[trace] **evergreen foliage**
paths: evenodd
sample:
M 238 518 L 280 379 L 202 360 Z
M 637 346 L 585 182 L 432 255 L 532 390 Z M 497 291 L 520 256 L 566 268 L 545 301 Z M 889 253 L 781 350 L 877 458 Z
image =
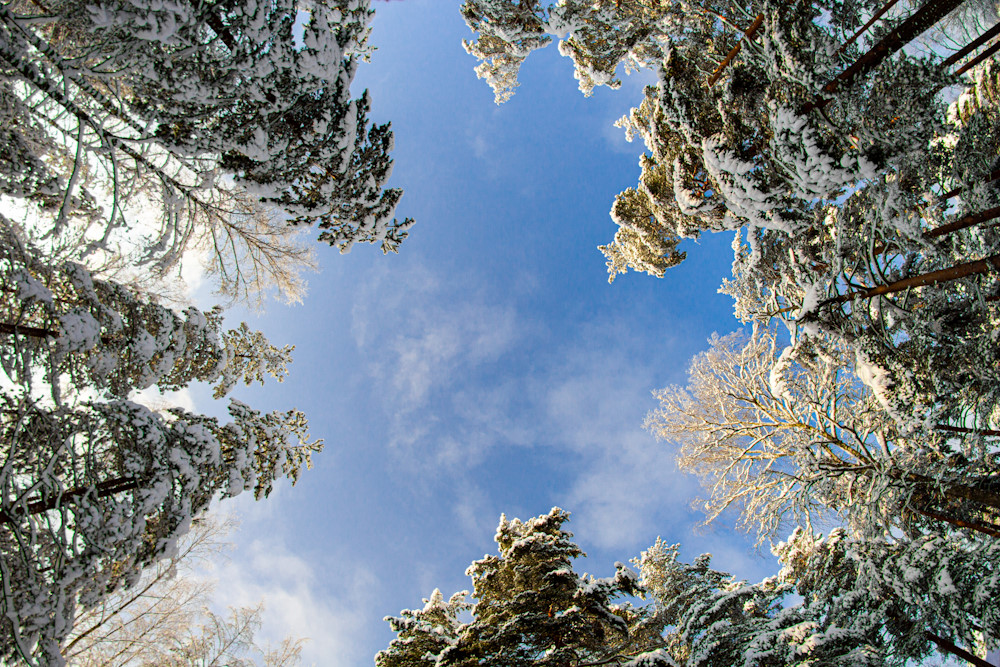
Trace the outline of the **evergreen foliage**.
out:
M 747 586 L 711 569 L 706 556 L 689 566 L 677 561 L 677 549 L 659 542 L 639 560 L 644 591 L 654 597 L 664 650 L 677 665 L 900 664 L 925 659 L 934 646 L 974 661 L 963 649 L 1000 633 L 996 618 L 975 602 L 995 595 L 994 540 L 1000 537 L 1000 489 L 995 437 L 1000 433 L 997 339 L 1000 257 L 998 241 L 1000 143 L 995 52 L 985 49 L 996 29 L 965 49 L 951 38 L 963 33 L 960 17 L 990 13 L 952 0 L 936 0 L 888 12 L 894 3 L 840 2 L 585 2 L 531 3 L 533 49 L 558 39 L 560 52 L 572 58 L 584 94 L 598 85 L 618 86 L 620 72 L 645 67 L 658 78 L 619 126 L 645 144 L 638 185 L 619 194 L 610 213 L 618 228 L 613 242 L 603 247 L 611 280 L 630 269 L 661 277 L 686 258 L 684 241 L 708 232 L 734 232 L 732 277 L 721 286 L 752 333 L 711 338 L 710 349 L 693 359 L 688 387 L 665 388 L 646 426 L 678 448 L 680 466 L 700 475 L 710 495 L 705 503 L 710 522 L 735 507 L 762 542 L 797 524 L 805 525 L 775 549 L 785 567 L 776 579 Z M 495 0 L 468 25 L 491 40 L 492 53 L 529 55 L 494 26 L 511 20 L 527 3 Z M 504 80 L 490 79 L 500 103 L 516 86 L 516 68 L 508 68 Z M 812 534 L 819 518 L 845 524 L 823 539 Z M 934 40 L 930 50 L 915 47 L 918 40 Z M 804 600 L 788 604 L 793 590 Z
M 4 660 L 63 665 L 60 646 L 72 630 L 77 607 L 92 608 L 116 590 L 136 584 L 144 569 L 171 554 L 177 541 L 216 498 L 232 497 L 248 489 L 259 499 L 268 496 L 276 479 L 289 478 L 293 484 L 322 444 L 309 438 L 305 416 L 297 410 L 263 413 L 233 399 L 228 406 L 231 423 L 174 408 L 159 414 L 130 400 L 137 390 L 155 387 L 161 390 L 181 389 L 196 381 L 213 383 L 216 399 L 228 394 L 237 383 L 263 381 L 265 375 L 283 377 L 292 348 L 279 349 L 245 325 L 222 333 L 220 311 L 204 313 L 190 306 L 182 315 L 114 281 L 101 280 L 77 262 L 50 263 L 5 219 L 0 219 L 1 360 L 8 382 L 0 399 L 0 449 L 5 464 L 0 473 L 0 576 L 2 580 L 0 652 Z
M 290 226 L 317 225 L 320 240 L 347 252 L 356 243 L 378 243 L 384 252 L 396 251 L 413 221 L 392 218 L 401 190 L 384 188 L 391 172 L 392 134 L 388 124 L 371 126 L 367 118 L 371 103 L 367 92 L 352 100 L 350 86 L 358 66 L 368 56 L 369 5 L 368 1 L 235 3 L 83 2 L 57 0 L 43 4 L 17 1 L 0 11 L 0 57 L 9 71 L 1 84 L 4 90 L 4 153 L 11 156 L 0 169 L 5 195 L 26 200 L 66 244 L 83 243 L 91 255 L 123 253 L 162 274 L 176 267 L 185 250 L 202 247 L 226 295 L 254 300 L 256 291 L 275 286 L 293 301 L 301 296 L 300 270 L 313 264 L 309 254 L 295 239 Z M 137 230 L 139 217 L 158 216 L 151 233 Z
M 461 623 L 457 617 L 471 606 L 464 601 L 465 593 L 455 595 L 446 603 L 436 590 L 422 611 L 404 611 L 401 617 L 387 619 L 399 637 L 375 658 L 379 667 L 422 664 L 461 665 L 503 664 L 508 666 L 605 664 L 645 651 L 657 636 L 646 627 L 647 615 L 627 602 L 613 601 L 639 592 L 636 574 L 619 563 L 613 577 L 596 579 L 574 573 L 572 560 L 584 554 L 571 539 L 573 535 L 562 528 L 570 515 L 555 507 L 550 513 L 525 521 L 501 517 L 495 538 L 499 552 L 475 562 L 466 570 L 474 584 L 471 622 Z
M 658 541 L 633 561 L 639 574 L 617 563 L 615 578 L 583 582 L 566 565 L 580 551 L 564 530 L 555 535 L 546 527 L 559 527 L 567 515 L 557 508 L 548 514 L 526 522 L 502 520 L 497 535 L 501 553 L 473 563 L 468 571 L 477 588 L 469 622 L 459 618 L 471 609 L 463 591 L 446 602 L 437 590 L 420 610 L 405 610 L 400 617 L 387 618 L 398 637 L 375 658 L 377 667 L 466 664 L 489 665 L 547 664 L 580 667 L 613 664 L 629 667 L 787 667 L 794 665 L 842 665 L 901 666 L 927 657 L 939 641 L 972 643 L 979 632 L 993 633 L 1000 629 L 996 615 L 980 603 L 996 595 L 995 548 L 970 541 L 925 537 L 912 540 L 850 539 L 839 528 L 825 538 L 800 529 L 773 549 L 783 567 L 778 575 L 756 583 L 743 582 L 712 568 L 709 553 L 687 564 L 678 558 L 679 546 Z M 633 596 L 633 601 L 609 606 L 607 602 L 621 595 Z

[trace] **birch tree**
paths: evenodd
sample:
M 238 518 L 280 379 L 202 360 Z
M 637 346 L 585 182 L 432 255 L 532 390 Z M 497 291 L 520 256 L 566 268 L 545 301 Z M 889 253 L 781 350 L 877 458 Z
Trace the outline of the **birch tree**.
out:
M 83 610 L 76 617 L 72 634 L 65 641 L 62 650 L 68 664 L 78 667 L 125 667 L 151 664 L 194 667 L 222 662 L 234 666 L 291 667 L 300 663 L 300 654 L 304 640 L 287 637 L 276 646 L 262 645 L 255 638 L 262 620 L 263 604 L 234 609 L 227 617 L 208 611 L 217 582 L 205 578 L 198 570 L 227 549 L 225 540 L 236 527 L 233 521 L 206 516 L 193 522 L 191 530 L 180 542 L 176 553 L 144 570 L 139 582 L 130 588 L 116 590 L 95 607 Z
M 711 348 L 693 359 L 687 388 L 669 387 L 656 393 L 662 407 L 648 416 L 646 427 L 678 448 L 678 466 L 700 476 L 710 496 L 703 502 L 710 522 L 731 507 L 739 509 L 743 526 L 757 530 L 761 542 L 789 525 L 811 526 L 817 515 L 840 514 L 859 534 L 876 535 L 895 527 L 918 530 L 930 517 L 939 529 L 946 528 L 940 522 L 991 529 L 1000 501 L 993 491 L 994 465 L 991 454 L 977 449 L 984 442 L 974 436 L 949 438 L 931 432 L 923 435 L 902 433 L 869 389 L 851 370 L 856 367 L 847 350 L 829 342 L 827 346 L 788 346 L 781 350 L 775 332 L 758 327 L 750 336 L 736 334 L 710 340 Z

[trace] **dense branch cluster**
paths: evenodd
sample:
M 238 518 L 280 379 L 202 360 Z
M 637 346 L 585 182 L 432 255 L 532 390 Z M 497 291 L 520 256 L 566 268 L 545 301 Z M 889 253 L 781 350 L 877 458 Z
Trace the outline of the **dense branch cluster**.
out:
M 53 223 L 43 235 L 68 247 L 83 243 L 89 256 L 108 261 L 122 254 L 162 275 L 176 268 L 186 250 L 200 249 L 227 296 L 255 300 L 261 290 L 276 287 L 292 301 L 302 296 L 300 271 L 312 266 L 311 253 L 297 240 L 295 226 L 319 226 L 319 239 L 346 252 L 356 243 L 378 243 L 384 252 L 396 251 L 413 221 L 392 218 L 402 191 L 384 187 L 391 173 L 393 138 L 389 125 L 369 125 L 369 94 L 352 99 L 350 85 L 360 62 L 368 57 L 367 39 L 372 12 L 362 1 L 218 3 L 104 2 L 96 4 L 54 1 L 45 3 L 15 2 L 0 10 L 0 64 L 3 70 L 3 154 L 0 167 L 2 194 Z
M 613 243 L 603 246 L 611 279 L 632 269 L 660 277 L 687 258 L 685 242 L 707 232 L 733 233 L 734 268 L 719 290 L 733 297 L 736 314 L 751 330 L 710 339 L 710 348 L 693 359 L 687 385 L 664 388 L 646 426 L 677 449 L 679 466 L 702 477 L 708 522 L 736 514 L 762 543 L 797 525 L 793 538 L 774 547 L 786 568 L 777 579 L 751 587 L 729 583 L 703 559 L 690 566 L 677 564 L 676 551 L 660 543 L 644 556 L 673 573 L 647 591 L 671 611 L 660 634 L 672 664 L 901 664 L 936 647 L 975 661 L 962 647 L 1000 634 L 997 619 L 974 603 L 996 577 L 993 556 L 1000 533 L 1000 362 L 996 332 L 1000 322 L 1000 132 L 995 36 L 997 7 L 942 0 L 909 4 L 830 0 L 775 2 L 600 0 L 467 0 L 462 12 L 478 39 L 465 44 L 501 103 L 513 93 L 518 69 L 531 51 L 559 39 L 559 52 L 572 58 L 584 94 L 598 84 L 617 88 L 620 71 L 647 68 L 658 78 L 619 126 L 644 144 L 639 182 L 616 197 L 610 215 L 618 227 Z M 661 660 L 637 649 L 626 654 L 635 666 Z M 822 539 L 813 532 L 830 524 L 843 526 Z M 805 600 L 796 606 L 782 600 L 793 589 Z
M 226 330 L 221 309 L 166 305 L 182 261 L 202 260 L 222 296 L 258 306 L 272 290 L 292 302 L 303 295 L 302 271 L 314 267 L 312 252 L 300 241 L 299 227 L 316 226 L 319 240 L 347 252 L 356 243 L 376 243 L 383 252 L 396 252 L 413 221 L 393 218 L 402 191 L 386 187 L 392 168 L 390 126 L 369 123 L 370 95 L 352 96 L 350 86 L 360 63 L 368 59 L 371 10 L 368 0 L 212 2 L 17 0 L 0 7 L 0 471 L 0 663 L 62 666 L 67 659 L 100 662 L 103 648 L 82 639 L 93 631 L 73 628 L 118 601 L 139 599 L 151 572 L 176 559 L 178 544 L 214 501 L 247 492 L 264 499 L 283 478 L 294 484 L 323 443 L 310 437 L 306 417 L 296 409 L 261 411 L 232 397 L 217 417 L 168 406 L 152 409 L 150 396 L 207 384 L 215 400 L 230 396 L 237 385 L 284 379 L 293 346 L 275 346 L 245 323 Z M 170 664 L 194 664 L 206 656 L 231 657 L 246 649 L 261 619 L 259 610 L 243 609 L 227 619 L 209 614 L 200 637 L 191 636 L 170 650 Z M 299 653 L 290 643 L 270 661 L 288 665 Z
M 467 572 L 474 584 L 473 604 L 463 591 L 446 600 L 436 589 L 422 609 L 404 610 L 399 617 L 386 618 L 397 636 L 376 658 L 377 667 L 412 665 L 527 665 L 653 667 L 774 667 L 794 665 L 901 665 L 927 657 L 935 646 L 975 641 L 979 633 L 1000 628 L 1000 617 L 989 603 L 1000 591 L 995 562 L 1000 546 L 927 536 L 910 542 L 891 543 L 850 539 L 840 528 L 823 537 L 799 529 L 773 549 L 783 569 L 776 576 L 751 584 L 712 568 L 709 553 L 688 564 L 679 559 L 679 546 L 658 541 L 632 562 L 637 571 L 617 562 L 613 577 L 595 578 L 575 573 L 572 561 L 583 553 L 562 527 L 569 515 L 555 507 L 549 514 L 525 521 L 501 519 L 496 538 L 499 553 L 472 564 Z

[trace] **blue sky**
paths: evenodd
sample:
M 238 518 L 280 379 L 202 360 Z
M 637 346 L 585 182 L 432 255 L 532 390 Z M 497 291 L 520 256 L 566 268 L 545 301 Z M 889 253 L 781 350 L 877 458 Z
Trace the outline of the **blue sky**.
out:
M 470 586 L 463 572 L 470 562 L 493 550 L 492 536 L 500 513 L 526 518 L 560 506 L 574 514 L 570 527 L 590 557 L 577 568 L 603 577 L 661 537 L 682 544 L 687 558 L 711 550 L 719 567 L 755 580 L 774 572 L 772 559 L 755 556 L 746 538 L 722 528 L 696 532 L 700 516 L 690 508 L 698 482 L 677 472 L 669 448 L 641 429 L 644 415 L 656 406 L 650 391 L 682 381 L 691 356 L 704 348 L 709 334 L 737 329 L 729 298 L 715 291 L 731 268 L 730 236 L 714 236 L 688 248 L 689 259 L 661 280 L 630 273 L 609 286 L 603 257 L 595 246 L 611 241 L 616 227 L 607 215 L 616 193 L 636 183 L 641 144 L 628 144 L 612 123 L 640 100 L 643 79 L 629 79 L 619 91 L 600 89 L 589 99 L 578 93 L 570 62 L 550 47 L 528 58 L 515 98 L 499 108 L 460 42 L 472 36 L 459 14 L 459 2 L 405 0 L 376 4 L 372 63 L 361 68 L 353 91 L 371 90 L 374 121 L 392 120 L 396 138 L 393 184 L 406 190 L 396 214 L 418 220 L 398 255 L 384 257 L 374 247 L 358 246 L 347 256 L 323 249 L 304 304 L 288 308 L 275 303 L 260 317 L 233 311 L 233 324 L 245 317 L 277 343 L 295 343 L 295 362 L 285 383 L 241 392 L 238 397 L 264 409 L 299 407 L 309 415 L 313 434 L 326 440 L 326 449 L 295 488 L 279 487 L 267 502 L 234 501 L 223 505 L 243 517 L 231 561 L 217 566 L 220 604 L 246 603 L 265 597 L 267 633 L 309 636 L 306 664 L 365 665 L 393 638 L 382 617 L 417 605 L 437 586 L 446 594 Z

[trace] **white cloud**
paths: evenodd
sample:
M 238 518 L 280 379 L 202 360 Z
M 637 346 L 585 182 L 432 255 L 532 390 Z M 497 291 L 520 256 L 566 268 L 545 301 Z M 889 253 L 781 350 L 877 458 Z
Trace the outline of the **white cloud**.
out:
M 187 387 L 179 390 L 160 391 L 158 387 L 154 386 L 133 393 L 130 397 L 131 400 L 152 410 L 158 410 L 170 408 L 179 408 L 191 412 L 195 412 L 195 401 L 191 391 Z
M 366 629 L 371 627 L 371 618 L 375 614 L 370 593 L 378 584 L 377 577 L 366 566 L 334 558 L 307 560 L 273 537 L 265 541 L 256 539 L 241 545 L 239 553 L 227 562 L 217 564 L 210 575 L 218 580 L 214 602 L 221 609 L 230 606 L 244 606 L 264 602 L 263 624 L 257 639 L 276 644 L 287 636 L 308 638 L 303 651 L 303 664 L 344 667 L 370 662 L 372 656 L 366 654 Z
M 367 359 L 375 391 L 385 397 L 388 442 L 398 464 L 421 494 L 448 498 L 455 527 L 470 539 L 490 533 L 499 511 L 545 511 L 554 503 L 574 513 L 574 529 L 586 542 L 601 548 L 631 551 L 650 545 L 659 532 L 686 539 L 699 516 L 689 505 L 699 493 L 697 480 L 677 470 L 670 445 L 658 441 L 641 427 L 646 414 L 657 406 L 650 392 L 664 385 L 665 376 L 682 382 L 687 356 L 675 354 L 680 339 L 665 333 L 659 340 L 630 336 L 626 327 L 601 313 L 567 326 L 560 338 L 546 331 L 520 307 L 516 294 L 499 297 L 487 291 L 464 291 L 464 285 L 438 278 L 433 271 L 420 267 L 412 284 L 395 292 L 375 286 L 371 289 L 394 296 L 379 300 L 360 294 L 353 312 L 356 340 Z M 370 330 L 393 332 L 376 346 L 365 334 Z M 532 450 L 528 465 L 507 465 Z
M 620 333 L 610 328 L 604 331 L 588 331 L 579 343 L 567 348 L 566 358 L 558 377 L 548 379 L 544 402 L 546 415 L 565 447 L 576 454 L 578 472 L 570 483 L 564 506 L 574 512 L 575 530 L 589 541 L 608 548 L 642 544 L 649 540 L 653 531 L 664 529 L 663 520 L 688 521 L 687 505 L 697 486 L 696 481 L 677 470 L 671 448 L 660 442 L 642 428 L 643 416 L 656 405 L 650 393 L 655 381 L 649 360 L 640 349 L 630 353 L 621 342 Z M 669 341 L 663 341 L 663 347 L 669 350 Z M 672 507 L 683 511 L 664 511 Z
M 371 295 L 385 293 L 378 279 L 372 282 L 371 293 L 359 295 L 352 310 L 352 330 L 388 416 L 390 443 L 407 464 L 463 469 L 475 464 L 504 431 L 502 411 L 512 390 L 495 379 L 482 383 L 483 374 L 503 376 L 503 358 L 514 352 L 526 329 L 512 306 L 488 292 L 463 292 L 464 285 L 441 280 L 425 268 L 416 268 L 406 290 L 399 290 L 389 297 L 376 300 Z M 367 336 L 370 330 L 394 332 L 374 344 Z M 480 424 L 476 429 L 462 428 L 471 423 Z

